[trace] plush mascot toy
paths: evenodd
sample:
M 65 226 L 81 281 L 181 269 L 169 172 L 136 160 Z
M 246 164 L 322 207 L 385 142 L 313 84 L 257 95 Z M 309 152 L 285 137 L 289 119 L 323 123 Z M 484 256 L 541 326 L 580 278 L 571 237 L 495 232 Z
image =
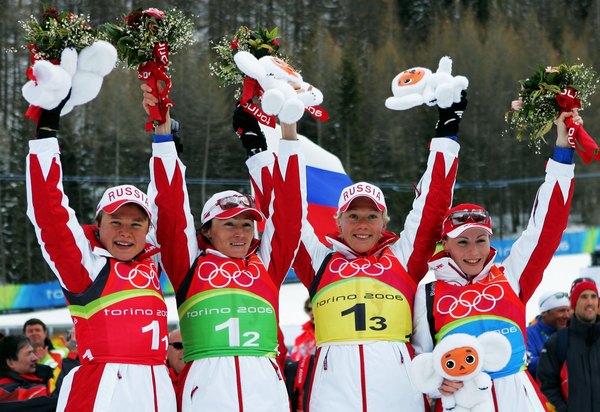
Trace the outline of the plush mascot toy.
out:
M 323 96 L 320 90 L 302 80 L 302 76 L 283 60 L 273 56 L 264 56 L 258 59 L 250 53 L 245 51 L 239 51 L 234 56 L 234 60 L 238 68 L 247 76 L 256 80 L 263 90 L 261 101 L 262 110 L 269 115 L 276 115 L 283 123 L 295 123 L 301 118 L 306 108 L 320 104 L 323 100 Z
M 84 104 L 95 98 L 99 93 L 104 77 L 111 72 L 117 61 L 117 51 L 109 42 L 98 40 L 91 45 L 82 49 L 78 54 L 74 48 L 68 48 L 62 51 L 60 64 L 56 65 L 46 60 L 39 60 L 34 63 L 31 69 L 30 80 L 23 86 L 22 91 L 24 97 L 31 105 L 40 107 L 47 110 L 51 110 L 57 107 L 62 100 L 71 92 L 68 100 L 61 111 L 61 116 L 67 115 L 75 106 Z
M 391 85 L 393 96 L 386 99 L 385 105 L 390 109 L 395 110 L 406 110 L 422 104 L 444 108 L 450 107 L 454 103 L 458 103 L 461 98 L 461 91 L 468 87 L 468 79 L 463 76 L 452 76 L 452 60 L 446 56 L 440 59 L 437 71 L 434 73 L 429 69 L 421 67 L 415 67 L 404 71 L 395 76 Z
M 497 332 L 487 332 L 477 337 L 460 333 L 447 336 L 439 342 L 431 353 L 424 353 L 416 356 L 413 360 L 411 367 L 411 374 L 416 388 L 424 393 L 433 393 L 440 387 L 444 379 L 463 381 L 464 386 L 449 396 L 442 396 L 443 411 L 462 412 L 494 412 L 494 404 L 491 391 L 492 381 L 490 376 L 482 370 L 493 372 L 500 370 L 508 363 L 511 355 L 511 347 L 507 338 Z

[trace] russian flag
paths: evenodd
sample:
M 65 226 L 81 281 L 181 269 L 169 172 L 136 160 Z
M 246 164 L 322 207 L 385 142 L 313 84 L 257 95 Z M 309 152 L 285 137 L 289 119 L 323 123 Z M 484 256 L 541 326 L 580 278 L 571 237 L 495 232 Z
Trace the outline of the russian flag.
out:
M 326 245 L 325 236 L 334 233 L 338 230 L 334 218 L 336 213 L 339 196 L 343 189 L 353 183 L 345 171 L 339 158 L 316 144 L 304 136 L 299 134 L 298 137 L 306 162 L 307 195 L 308 209 L 308 219 L 320 240 Z M 278 124 L 275 129 L 260 125 L 266 137 L 269 148 L 275 152 L 277 152 L 279 142 L 281 138 L 281 132 Z

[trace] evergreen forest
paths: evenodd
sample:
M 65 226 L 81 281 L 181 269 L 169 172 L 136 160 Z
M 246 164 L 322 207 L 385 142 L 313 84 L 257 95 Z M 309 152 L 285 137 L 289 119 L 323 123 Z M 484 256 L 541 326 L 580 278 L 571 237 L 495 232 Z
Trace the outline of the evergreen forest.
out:
M 519 91 L 518 80 L 530 76 L 538 66 L 584 63 L 600 70 L 600 0 L 255 0 L 152 0 L 47 0 L 46 4 L 76 13 L 89 14 L 93 25 L 114 21 L 136 7 L 179 8 L 194 20 L 196 44 L 173 57 L 172 115 L 182 124 L 183 154 L 193 211 L 197 217 L 205 200 L 217 190 L 250 191 L 244 152 L 230 124 L 235 102 L 232 89 L 220 88 L 207 67 L 216 57 L 211 44 L 233 34 L 239 26 L 278 28 L 282 50 L 307 81 L 322 89 L 330 119 L 322 123 L 305 114 L 299 126 L 299 132 L 339 157 L 353 181 L 369 180 L 383 188 L 391 214 L 390 229 L 399 233 L 427 158 L 427 144 L 433 133 L 438 110 L 423 105 L 400 113 L 386 109 L 384 102 L 391 94 L 390 82 L 399 71 L 418 65 L 436 70 L 439 59 L 447 54 L 453 58 L 453 73 L 469 77 L 468 106 L 460 128 L 461 154 L 454 202 L 481 203 L 493 214 L 496 238 L 512 236 L 526 225 L 539 184 L 543 181 L 545 160 L 551 155 L 556 131 L 551 131 L 539 152 L 507 130 L 505 115 Z M 107 187 L 128 182 L 146 190 L 152 137 L 143 129 L 146 117 L 141 104 L 140 82 L 135 71 L 118 68 L 105 78 L 99 97 L 62 118 L 60 139 L 65 190 L 81 223 L 92 223 L 97 201 Z M 42 257 L 32 226 L 27 218 L 24 169 L 29 140 L 35 135 L 34 123 L 23 116 L 28 106 L 21 94 L 29 61 L 19 21 L 41 14 L 42 4 L 36 0 L 0 0 L 0 121 L 4 132 L 0 133 L 0 284 L 41 282 L 55 279 Z M 600 164 L 585 165 L 577 156 L 575 193 L 569 228 L 599 226 Z M 591 108 L 582 112 L 587 132 L 600 142 L 600 92 L 593 97 Z

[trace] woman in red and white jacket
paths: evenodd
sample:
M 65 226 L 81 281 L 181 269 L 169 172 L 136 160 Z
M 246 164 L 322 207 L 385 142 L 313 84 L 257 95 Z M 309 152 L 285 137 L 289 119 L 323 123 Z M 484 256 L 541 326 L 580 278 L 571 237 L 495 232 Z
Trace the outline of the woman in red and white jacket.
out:
M 246 161 L 253 172 L 257 164 L 266 164 L 270 171 L 268 178 L 273 188 L 267 219 L 256 207 L 252 197 L 230 190 L 216 193 L 207 200 L 198 219 L 201 226 L 197 237 L 185 180 L 185 167 L 179 158 L 170 131 L 170 120 L 156 127 L 150 168 L 151 178 L 149 193 L 154 213 L 157 239 L 161 247 L 161 262 L 176 292 L 184 355 L 186 366 L 179 378 L 177 393 L 180 409 L 185 412 L 203 410 L 214 412 L 248 411 L 257 412 L 289 412 L 289 402 L 281 368 L 277 362 L 279 339 L 279 290 L 290 267 L 299 243 L 302 219 L 300 166 L 302 161 L 298 153 L 295 125 L 284 125 L 278 156 L 269 151 L 254 154 Z M 144 85 L 144 107 L 156 104 L 157 100 Z M 254 238 L 255 224 L 265 221 L 264 231 L 260 240 Z
M 426 285 L 420 285 L 415 299 L 413 345 L 417 353 L 430 352 L 436 343 L 449 334 L 464 333 L 476 336 L 489 331 L 497 331 L 508 339 L 512 347 L 512 355 L 508 363 L 502 370 L 489 373 L 493 380 L 493 391 L 496 410 L 501 412 L 524 411 L 546 411 L 538 386 L 526 370 L 526 337 L 525 305 L 540 283 L 544 272 L 558 246 L 568 218 L 574 186 L 573 150 L 568 143 L 564 117 L 572 115 L 575 122 L 582 123 L 581 117 L 574 112 L 561 114 L 557 122 L 557 138 L 553 158 L 548 160 L 546 167 L 546 178 L 537 193 L 527 228 L 514 244 L 508 257 L 499 264 L 494 264 L 496 252 L 490 245 L 492 223 L 489 214 L 483 207 L 473 204 L 462 204 L 449 209 L 444 218 L 441 237 L 444 250 L 434 256 L 429 264 L 437 280 Z M 440 392 L 455 392 L 460 385 L 445 381 Z
M 37 139 L 29 142 L 29 154 L 27 158 L 27 215 L 33 224 L 44 257 L 61 284 L 77 333 L 81 366 L 72 370 L 63 382 L 58 403 L 58 411 L 92 411 L 99 407 L 107 411 L 147 411 L 170 412 L 176 410 L 175 396 L 165 361 L 168 342 L 167 309 L 160 287 L 159 272 L 153 259 L 159 249 L 146 243 L 152 217 L 147 195 L 136 187 L 129 185 L 115 186 L 105 191 L 96 209 L 96 224 L 81 227 L 63 189 L 60 156 L 57 134 L 61 105 L 51 111 L 44 110 L 38 123 Z
M 400 236 L 385 230 L 388 221 L 387 208 L 383 192 L 373 184 L 361 182 L 345 188 L 339 198 L 336 218 L 340 231 L 326 238 L 333 247 L 322 245 L 308 221 L 304 221 L 300 247 L 293 266 L 301 282 L 309 289 L 315 321 L 317 351 L 309 398 L 309 411 L 316 412 L 336 410 L 370 412 L 401 410 L 426 411 L 425 397 L 413 387 L 408 373 L 412 357 L 410 338 L 412 331 L 412 307 L 417 285 L 427 272 L 427 262 L 433 253 L 439 236 L 443 215 L 450 205 L 457 171 L 459 144 L 455 141 L 459 122 L 466 104 L 466 97 L 460 102 L 447 109 L 440 109 L 440 120 L 436 128 L 436 138 L 432 139 L 426 171 L 418 183 L 413 208 L 406 219 L 404 229 Z M 307 208 L 305 192 L 302 207 Z M 263 185 L 258 192 L 266 190 Z

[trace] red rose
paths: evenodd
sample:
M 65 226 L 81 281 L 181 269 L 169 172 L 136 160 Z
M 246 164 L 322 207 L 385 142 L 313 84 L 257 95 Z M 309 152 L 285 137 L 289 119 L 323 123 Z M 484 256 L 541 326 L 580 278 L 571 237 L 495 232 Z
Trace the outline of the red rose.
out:
M 141 25 L 141 20 L 143 15 L 141 9 L 136 9 L 138 10 L 133 10 L 129 15 L 125 16 L 125 21 L 127 25 L 131 27 L 135 27 Z
M 165 15 L 166 14 L 162 11 L 158 9 L 154 8 L 150 8 L 143 11 L 143 14 L 145 14 L 149 16 L 154 17 L 158 19 L 162 19 Z
M 237 38 L 235 38 L 230 44 L 230 45 L 233 50 L 237 50 L 238 48 L 238 43 L 239 43 Z
M 42 17 L 44 20 L 48 18 L 52 18 L 58 21 L 60 18 L 60 14 L 56 8 L 50 7 L 45 9 Z
M 279 41 L 278 43 L 277 39 L 274 39 L 272 42 L 273 45 L 277 47 L 279 47 Z

